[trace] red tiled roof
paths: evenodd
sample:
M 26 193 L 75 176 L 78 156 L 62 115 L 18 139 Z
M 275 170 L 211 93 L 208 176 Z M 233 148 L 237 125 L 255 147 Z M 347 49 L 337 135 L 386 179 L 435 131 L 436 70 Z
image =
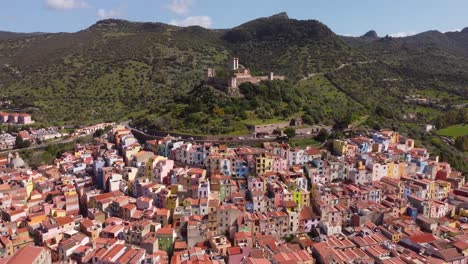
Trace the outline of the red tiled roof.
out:
M 426 234 L 415 235 L 408 238 L 415 243 L 427 243 L 435 241 L 437 239 L 431 234 L 430 234 L 424 233 Z
M 161 228 L 156 231 L 156 234 L 165 235 L 172 235 L 174 231 L 173 228 L 167 227 L 163 228 Z
M 456 242 L 452 245 L 457 248 L 458 248 L 458 249 L 463 251 L 467 249 L 468 249 L 468 243 L 464 242 L 466 241 L 460 241 L 460 240 Z
M 8 263 L 33 263 L 38 256 L 45 249 L 41 247 L 37 247 L 29 245 L 20 249 L 10 258 Z
M 228 254 L 231 255 L 238 255 L 242 253 L 242 251 L 240 247 L 232 247 L 228 248 Z

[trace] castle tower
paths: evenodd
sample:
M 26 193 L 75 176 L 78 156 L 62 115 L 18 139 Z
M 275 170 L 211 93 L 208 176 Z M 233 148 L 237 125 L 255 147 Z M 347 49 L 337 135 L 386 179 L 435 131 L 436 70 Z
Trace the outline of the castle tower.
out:
M 209 68 L 205 69 L 205 75 L 204 77 L 206 81 L 207 79 L 215 77 L 215 72 L 213 68 Z
M 268 75 L 268 80 L 273 80 L 274 78 L 274 73 L 272 72 L 271 71 Z
M 228 86 L 229 88 L 233 88 L 237 87 L 237 78 L 235 77 L 230 77 L 228 81 Z
M 239 59 L 237 57 L 233 57 L 229 60 L 228 65 L 229 70 L 233 71 L 238 70 L 239 66 Z

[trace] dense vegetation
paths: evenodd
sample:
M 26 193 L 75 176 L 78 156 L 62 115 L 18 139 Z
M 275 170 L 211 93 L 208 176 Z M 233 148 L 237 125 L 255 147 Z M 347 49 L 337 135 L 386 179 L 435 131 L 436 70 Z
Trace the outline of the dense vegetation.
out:
M 326 26 L 318 21 L 314 20 L 309 20 L 301 21 L 287 18 L 287 14 L 284 13 L 266 18 L 262 18 L 248 22 L 226 32 L 222 37 L 226 42 L 226 46 L 235 54 L 241 58 L 243 63 L 256 70 L 261 71 L 273 71 L 278 73 L 287 75 L 290 79 L 296 80 L 315 72 L 320 72 L 333 70 L 343 63 L 362 60 L 365 58 L 361 54 L 348 46 Z
M 309 110 L 304 96 L 290 81 L 275 81 L 264 81 L 257 85 L 246 83 L 240 85 L 239 89 L 243 96 L 239 98 L 229 97 L 224 93 L 208 85 L 199 85 L 185 96 L 178 98 L 175 103 L 156 109 L 150 109 L 149 113 L 155 111 L 157 117 L 149 115 L 145 115 L 135 121 L 137 126 L 149 124 L 149 129 L 175 131 L 202 134 L 214 134 L 247 133 L 247 125 L 254 124 L 260 120 L 281 121 L 289 121 L 289 118 L 304 110 Z M 316 122 L 306 111 L 304 115 L 310 124 Z M 318 116 L 314 116 L 317 122 L 321 121 Z
M 305 21 L 290 19 L 284 14 L 254 20 L 228 30 L 210 30 L 199 27 L 184 28 L 158 23 L 137 23 L 112 19 L 101 21 L 87 29 L 74 33 L 27 35 L 4 34 L 4 38 L 0 40 L 0 99 L 5 97 L 14 102 L 11 107 L 32 113 L 38 124 L 83 124 L 109 120 L 129 120 L 143 128 L 201 134 L 246 134 L 248 125 L 289 120 L 300 115 L 308 124 L 321 123 L 335 124 L 335 128 L 364 125 L 373 128 L 394 128 L 420 140 L 421 144 L 433 149 L 445 159 L 458 161 L 458 168 L 466 168 L 466 160 L 461 152 L 435 135 L 425 133 L 423 126 L 427 123 L 435 123 L 438 128 L 461 123 L 445 113 L 465 108 L 468 101 L 468 29 L 458 32 L 443 33 L 431 31 L 405 38 L 379 37 L 372 31 L 359 38 L 339 37 L 319 21 L 311 20 Z M 288 76 L 288 81 L 264 82 L 258 85 L 245 84 L 240 87 L 243 98 L 232 98 L 212 87 L 200 84 L 205 67 L 215 67 L 221 74 L 228 57 L 234 55 L 240 57 L 240 62 L 258 75 L 271 71 Z M 426 98 L 430 103 L 422 104 L 408 101 L 407 96 Z

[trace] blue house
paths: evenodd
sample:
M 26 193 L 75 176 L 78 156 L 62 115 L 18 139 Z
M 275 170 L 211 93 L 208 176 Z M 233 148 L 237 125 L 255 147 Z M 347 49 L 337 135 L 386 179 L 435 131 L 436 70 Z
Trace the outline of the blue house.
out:
M 409 216 L 413 217 L 413 218 L 415 222 L 418 215 L 418 209 L 415 207 L 407 207 L 406 214 Z
M 385 137 L 382 135 L 378 133 L 374 133 L 372 137 L 375 143 L 382 144 L 383 146 L 382 151 L 387 151 L 389 146 L 390 141 L 389 138 Z
M 371 151 L 371 145 L 368 139 L 367 138 L 363 138 L 359 137 L 357 138 L 353 138 L 349 139 L 349 142 L 352 144 L 356 145 L 358 148 L 358 152 L 362 154 L 367 153 Z
M 245 160 L 239 159 L 240 160 L 236 160 L 236 165 L 235 170 L 237 177 L 239 177 L 246 178 L 249 172 L 249 168 L 248 164 Z

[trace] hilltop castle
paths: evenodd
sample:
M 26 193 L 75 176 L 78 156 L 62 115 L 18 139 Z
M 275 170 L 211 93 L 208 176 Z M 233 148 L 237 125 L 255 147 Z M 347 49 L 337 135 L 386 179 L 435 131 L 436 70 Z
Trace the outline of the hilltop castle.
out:
M 228 77 L 217 77 L 214 68 L 207 68 L 205 72 L 204 81 L 207 84 L 213 85 L 216 88 L 225 92 L 230 96 L 240 96 L 240 92 L 238 88 L 239 85 L 246 82 L 257 83 L 263 80 L 284 80 L 286 76 L 275 76 L 272 71 L 266 76 L 252 76 L 249 69 L 240 64 L 239 63 L 239 59 L 236 57 L 232 57 L 228 62 L 227 68 L 228 72 Z

